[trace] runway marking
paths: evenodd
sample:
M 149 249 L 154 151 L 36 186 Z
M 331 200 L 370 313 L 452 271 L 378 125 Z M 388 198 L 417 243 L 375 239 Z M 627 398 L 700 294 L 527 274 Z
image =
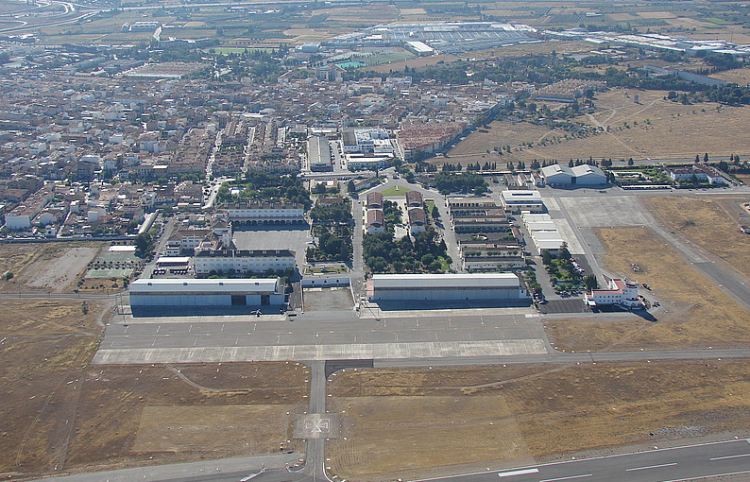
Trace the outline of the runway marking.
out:
M 583 478 L 590 477 L 594 474 L 582 474 L 580 475 L 576 475 L 563 477 L 547 479 L 540 480 L 540 482 L 550 482 L 557 481 L 574 479 L 579 478 Z
M 677 465 L 677 463 L 668 463 L 666 464 L 662 464 L 658 465 L 648 466 L 634 468 L 626 469 L 626 471 L 634 471 L 645 470 L 664 467 L 673 466 Z
M 708 476 L 704 475 L 692 477 L 675 479 L 662 481 L 660 482 L 685 482 L 695 480 L 704 479 L 704 480 L 708 477 L 717 477 L 737 475 L 750 473 L 750 471 L 738 471 L 740 472 L 723 473 L 717 474 L 713 474 Z
M 729 459 L 739 458 L 746 457 L 750 457 L 750 454 L 741 454 L 737 455 L 723 456 L 718 457 L 714 457 L 709 459 L 711 461 L 715 461 Z
M 531 468 L 533 469 L 525 469 L 507 472 L 500 473 L 496 474 L 500 477 L 507 477 L 519 475 L 525 475 L 537 473 L 539 472 L 539 470 L 535 468 Z

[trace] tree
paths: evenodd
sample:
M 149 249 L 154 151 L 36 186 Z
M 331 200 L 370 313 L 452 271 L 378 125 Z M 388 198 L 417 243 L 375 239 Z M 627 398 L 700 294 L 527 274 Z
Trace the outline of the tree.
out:
M 562 260 L 569 260 L 571 256 L 568 248 L 567 243 L 563 242 L 558 252 L 557 259 Z
M 438 207 L 435 205 L 433 205 L 431 212 L 431 216 L 435 219 L 439 219 L 440 217 L 440 215 Z
M 550 265 L 552 261 L 552 257 L 549 250 L 546 250 L 542 251 L 542 261 L 545 266 Z
M 356 192 L 356 188 L 355 184 L 353 180 L 349 180 L 348 184 L 347 185 L 347 192 L 351 194 Z
M 322 183 L 317 183 L 312 190 L 313 194 L 324 195 L 327 191 L 327 189 L 325 183 L 321 182 Z
M 147 233 L 141 233 L 136 236 L 134 240 L 136 248 L 135 255 L 140 258 L 145 258 L 149 257 L 152 253 L 153 249 L 153 241 L 151 235 Z
M 710 162 L 709 161 L 709 157 L 708 153 L 705 153 L 703 158 L 703 162 L 706 163 Z
M 634 160 L 631 158 L 629 158 L 628 163 L 627 161 L 628 166 L 633 166 L 634 164 Z
M 599 285 L 598 286 L 598 281 L 595 275 L 592 274 L 587 276 L 584 280 L 584 286 L 589 290 L 591 290 L 598 289 Z

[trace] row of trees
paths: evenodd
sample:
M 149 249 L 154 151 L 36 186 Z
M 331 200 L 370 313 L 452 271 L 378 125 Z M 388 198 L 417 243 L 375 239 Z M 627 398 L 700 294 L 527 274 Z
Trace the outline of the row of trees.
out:
M 488 191 L 488 186 L 485 180 L 479 174 L 469 173 L 456 174 L 448 172 L 441 172 L 435 175 L 434 180 L 435 186 L 441 193 L 446 194 L 454 192 L 481 194 Z

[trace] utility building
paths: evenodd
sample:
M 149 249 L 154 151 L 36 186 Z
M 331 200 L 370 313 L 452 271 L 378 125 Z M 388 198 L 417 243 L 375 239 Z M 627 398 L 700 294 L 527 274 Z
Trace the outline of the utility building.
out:
M 273 279 L 143 279 L 134 281 L 130 286 L 129 293 L 131 308 L 162 307 L 206 307 L 229 306 L 282 306 L 286 304 L 284 287 L 279 278 Z

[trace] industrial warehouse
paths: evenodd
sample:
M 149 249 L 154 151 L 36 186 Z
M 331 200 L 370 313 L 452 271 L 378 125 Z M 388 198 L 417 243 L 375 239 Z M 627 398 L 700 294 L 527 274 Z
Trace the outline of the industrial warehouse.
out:
M 135 309 L 149 307 L 209 307 L 232 306 L 284 306 L 286 302 L 284 287 L 279 278 L 272 279 L 143 279 L 135 281 L 130 285 L 129 295 L 131 308 Z
M 479 273 L 477 274 L 375 274 L 368 282 L 368 299 L 373 302 L 394 301 L 428 301 L 449 302 L 470 301 L 515 302 L 528 300 L 530 296 L 515 273 Z

